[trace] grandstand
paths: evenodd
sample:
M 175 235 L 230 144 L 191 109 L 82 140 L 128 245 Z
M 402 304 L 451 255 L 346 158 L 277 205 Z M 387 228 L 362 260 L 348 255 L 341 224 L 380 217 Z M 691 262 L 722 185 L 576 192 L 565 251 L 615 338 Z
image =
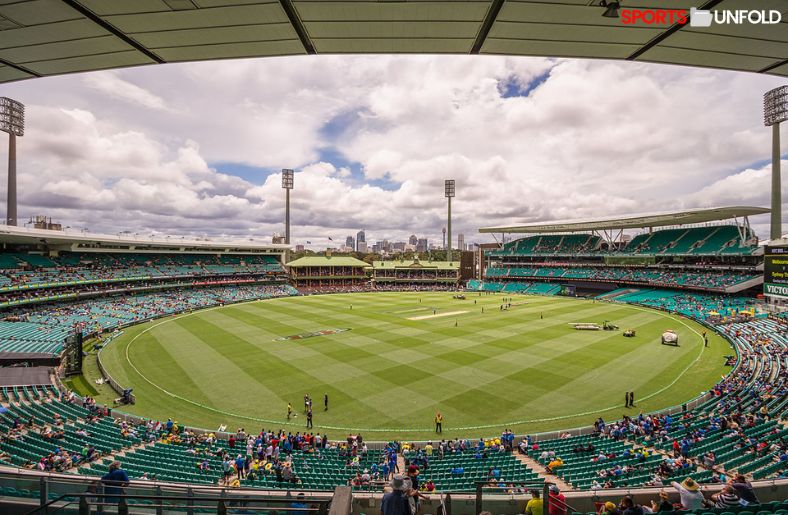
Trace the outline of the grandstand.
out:
M 767 318 L 755 298 L 739 294 L 758 282 L 758 251 L 746 227 L 719 225 L 649 231 L 624 243 L 593 232 L 528 236 L 487 252 L 483 279 L 469 280 L 465 289 L 508 295 L 560 295 L 569 286 L 600 301 L 633 304 L 679 314 L 702 322 L 729 340 L 737 361 L 733 372 L 684 411 L 673 410 L 594 424 L 568 434 L 529 435 L 517 444 L 502 438 L 411 443 L 399 448 L 372 442 L 364 451 L 355 439 L 334 441 L 311 434 L 274 431 L 225 433 L 182 428 L 177 421 L 162 422 L 132 417 L 68 393 L 54 375 L 0 384 L 0 429 L 0 465 L 49 473 L 62 472 L 100 478 L 119 454 L 129 477 L 208 488 L 224 483 L 224 469 L 236 467 L 236 455 L 251 454 L 239 487 L 272 492 L 297 489 L 326 493 L 348 484 L 357 493 L 380 491 L 382 473 L 391 456 L 421 468 L 422 479 L 439 492 L 472 493 L 479 484 L 527 484 L 537 488 L 557 480 L 577 491 L 652 486 L 689 476 L 711 485 L 723 474 L 742 473 L 757 481 L 786 475 L 784 420 L 788 395 L 784 381 L 788 373 L 788 327 L 782 318 Z M 341 256 L 306 257 L 283 266 L 281 247 L 218 243 L 171 246 L 166 240 L 124 245 L 110 238 L 89 245 L 80 240 L 51 243 L 44 245 L 6 245 L 11 251 L 0 254 L 0 352 L 6 355 L 33 353 L 60 357 L 68 335 L 111 337 L 117 330 L 149 320 L 208 307 L 315 291 L 368 289 L 369 271 L 376 289 L 437 290 L 456 287 L 460 277 L 456 264 L 413 260 L 366 263 Z M 288 457 L 276 460 L 266 453 L 270 445 Z M 25 498 L 24 488 L 1 493 Z
M 169 239 L 140 241 L 133 238 L 77 234 L 10 227 L 1 230 L 5 246 L 15 246 L 28 250 L 0 253 L 0 309 L 4 313 L 0 325 L 0 354 L 39 353 L 59 355 L 67 335 L 77 332 L 86 337 L 150 319 L 190 309 L 292 292 L 287 285 L 287 277 L 281 261 L 286 246 L 229 242 L 181 241 L 174 245 Z
M 372 281 L 376 290 L 417 290 L 456 289 L 460 284 L 460 261 L 451 262 L 443 261 L 422 261 L 418 259 L 408 260 L 379 261 L 373 261 L 372 268 Z
M 366 289 L 368 281 L 367 270 L 371 267 L 367 263 L 353 257 L 345 256 L 334 256 L 330 254 L 323 256 L 306 256 L 287 263 L 287 267 L 293 284 L 305 291 L 334 291 L 357 290 Z
M 762 283 L 762 274 L 758 269 L 763 253 L 749 224 L 749 216 L 763 213 L 762 207 L 728 207 L 599 220 L 484 228 L 480 232 L 502 233 L 504 242 L 507 234 L 519 233 L 534 234 L 503 243 L 500 248 L 485 251 L 483 281 L 492 283 L 527 282 L 559 282 L 597 293 L 629 285 L 723 293 L 735 293 L 759 287 Z M 631 239 L 625 238 L 624 230 L 642 231 Z

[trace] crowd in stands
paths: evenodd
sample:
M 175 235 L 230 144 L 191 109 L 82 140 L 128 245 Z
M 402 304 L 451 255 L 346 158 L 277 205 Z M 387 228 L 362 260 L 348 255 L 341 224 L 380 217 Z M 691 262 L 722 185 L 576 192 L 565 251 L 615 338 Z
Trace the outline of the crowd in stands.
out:
M 485 278 L 494 281 L 524 278 L 558 279 L 643 284 L 660 287 L 694 288 L 708 290 L 720 290 L 755 278 L 758 274 L 729 271 L 715 271 L 681 270 L 657 268 L 611 267 L 569 267 L 535 266 L 491 266 L 486 269 Z
M 747 319 L 751 318 L 752 311 L 755 304 L 754 298 L 695 293 L 684 293 L 673 290 L 652 289 L 631 291 L 625 290 L 620 294 L 614 291 L 601 297 L 610 298 L 618 302 L 637 304 L 683 315 L 692 318 L 714 324 L 723 323 L 738 319 L 746 312 Z
M 488 251 L 489 256 L 521 256 L 599 254 L 640 255 L 748 255 L 755 249 L 757 240 L 751 230 L 747 229 L 742 237 L 740 228 L 734 225 L 711 226 L 660 230 L 640 234 L 624 245 L 613 250 L 602 244 L 602 240 L 599 236 L 588 234 L 561 234 L 529 236 L 505 243 L 501 249 Z
M 788 429 L 783 425 L 788 405 L 788 336 L 788 323 L 778 318 L 760 318 L 717 325 L 717 329 L 729 338 L 738 355 L 738 366 L 710 390 L 697 407 L 674 413 L 641 414 L 609 423 L 600 418 L 595 422 L 593 434 L 573 437 L 565 433 L 559 439 L 535 442 L 528 438 L 519 445 L 520 452 L 527 453 L 544 465 L 547 472 L 558 475 L 578 488 L 604 489 L 625 486 L 676 486 L 675 478 L 694 478 L 680 489 L 696 483 L 740 483 L 744 475 L 751 474 L 754 479 L 788 476 Z M 726 488 L 723 492 L 734 503 L 733 492 Z
M 64 337 L 75 331 L 81 331 L 85 336 L 158 317 L 211 306 L 250 300 L 292 295 L 298 293 L 290 285 L 238 285 L 174 290 L 133 295 L 119 295 L 75 302 L 63 302 L 12 308 L 6 311 L 4 320 L 0 322 L 0 351 L 50 352 L 57 353 L 62 349 Z
M 462 289 L 456 283 L 440 284 L 428 284 L 414 283 L 408 284 L 389 282 L 380 282 L 376 281 L 370 291 L 388 291 L 419 292 L 442 291 L 457 291 Z
M 200 277 L 248 274 L 283 275 L 284 269 L 274 256 L 248 255 L 177 254 L 93 253 L 75 253 L 65 252 L 56 257 L 46 257 L 42 255 L 17 253 L 0 255 L 0 291 L 11 291 L 24 288 L 91 282 L 105 282 L 135 279 L 151 279 L 169 277 Z
M 317 266 L 291 267 L 291 276 L 298 278 L 337 277 L 350 278 L 365 278 L 366 276 L 363 267 L 333 266 L 329 267 Z

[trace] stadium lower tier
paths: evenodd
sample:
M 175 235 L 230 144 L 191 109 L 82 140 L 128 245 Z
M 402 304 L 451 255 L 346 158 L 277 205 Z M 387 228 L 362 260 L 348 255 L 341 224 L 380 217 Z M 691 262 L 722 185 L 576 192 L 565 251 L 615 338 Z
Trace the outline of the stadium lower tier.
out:
M 66 336 L 79 330 L 83 335 L 95 334 L 167 315 L 229 303 L 283 296 L 296 295 L 297 291 L 289 285 L 251 285 L 247 286 L 225 286 L 185 289 L 152 293 L 105 297 L 87 301 L 30 306 L 26 308 L 16 308 L 5 312 L 5 318 L 0 323 L 0 352 L 59 354 L 62 350 Z
M 753 273 L 680 271 L 675 270 L 622 267 L 567 267 L 537 266 L 507 267 L 491 266 L 486 269 L 485 274 L 486 280 L 494 281 L 527 278 L 595 281 L 653 285 L 666 287 L 693 288 L 721 291 L 725 289 L 757 278 L 758 274 Z
M 685 292 L 676 290 L 621 288 L 610 292 L 599 295 L 597 299 L 645 306 L 683 315 L 701 321 L 707 321 L 713 323 L 726 322 L 744 313 L 755 314 L 753 298 Z M 561 285 L 551 283 L 510 283 L 470 280 L 466 289 L 472 291 L 553 295 L 560 293 Z
M 784 425 L 788 406 L 788 322 L 778 318 L 764 318 L 716 324 L 715 329 L 729 339 L 737 357 L 735 370 L 713 387 L 696 408 L 675 413 L 644 414 L 610 422 L 597 418 L 588 434 L 548 439 L 528 435 L 509 449 L 500 447 L 505 438 L 484 440 L 480 446 L 463 439 L 426 445 L 408 444 L 401 457 L 419 468 L 422 484 L 439 491 L 470 492 L 478 480 L 496 484 L 508 481 L 538 482 L 555 476 L 576 489 L 598 489 L 668 484 L 689 476 L 702 483 L 720 482 L 737 473 L 756 480 L 786 477 L 788 473 L 788 428 Z M 364 445 L 325 444 L 327 438 L 310 435 L 263 432 L 254 435 L 238 434 L 226 439 L 179 428 L 177 422 L 142 421 L 136 424 L 119 419 L 87 398 L 84 402 L 47 386 L 3 388 L 0 394 L 0 461 L 5 465 L 101 476 L 116 457 L 132 477 L 195 484 L 226 484 L 234 477 L 246 488 L 326 490 L 349 483 L 359 490 L 378 489 L 390 471 L 395 449 L 365 450 Z M 158 309 L 181 311 L 198 305 L 192 296 L 169 298 L 114 307 L 140 315 L 141 305 L 160 305 Z M 199 293 L 219 302 L 223 298 L 213 291 Z M 267 295 L 293 293 L 284 287 Z M 711 295 L 704 302 L 715 302 Z

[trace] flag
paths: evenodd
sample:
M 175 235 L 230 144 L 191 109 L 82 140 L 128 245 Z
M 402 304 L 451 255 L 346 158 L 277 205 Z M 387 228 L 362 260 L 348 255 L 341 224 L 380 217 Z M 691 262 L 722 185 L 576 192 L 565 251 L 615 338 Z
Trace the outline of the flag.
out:
M 305 243 L 310 244 L 311 244 L 311 241 L 308 241 Z
M 333 241 L 333 240 L 329 235 L 328 239 L 329 241 Z

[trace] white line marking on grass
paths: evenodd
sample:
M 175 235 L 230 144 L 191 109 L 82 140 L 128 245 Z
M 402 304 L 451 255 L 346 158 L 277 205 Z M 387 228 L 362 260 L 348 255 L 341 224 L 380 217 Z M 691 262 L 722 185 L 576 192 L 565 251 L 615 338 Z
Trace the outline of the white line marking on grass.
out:
M 407 318 L 407 320 L 416 321 L 449 316 L 463 314 L 469 312 L 466 310 L 464 311 L 455 311 L 435 314 L 431 315 L 427 315 L 412 317 Z
M 424 307 L 420 307 L 409 309 L 404 310 L 392 311 L 389 313 L 394 314 L 402 314 L 415 312 L 420 311 L 431 310 L 435 308 L 425 306 Z
M 165 323 L 199 313 L 219 309 L 225 306 L 218 306 L 175 316 L 159 322 L 145 329 L 133 337 L 126 345 L 125 354 L 126 360 L 139 376 L 155 388 L 169 396 L 200 408 L 226 416 L 258 422 L 302 427 L 302 423 L 292 423 L 287 421 L 266 419 L 224 411 L 194 401 L 171 392 L 154 383 L 144 375 L 140 371 L 131 361 L 129 357 L 129 347 L 142 335 L 154 328 Z M 462 427 L 447 427 L 446 431 L 464 431 L 497 428 L 509 426 L 518 426 L 526 424 L 559 420 L 583 416 L 589 416 L 616 409 L 620 409 L 620 405 L 610 407 L 554 417 L 521 420 L 508 422 Z M 411 432 L 416 433 L 433 432 L 433 427 L 423 428 L 366 428 L 318 425 L 316 429 L 368 432 Z M 700 345 L 700 351 L 695 359 L 669 384 L 655 392 L 638 399 L 644 401 L 662 393 L 676 384 L 701 358 L 705 349 L 704 345 Z M 700 333 L 683 320 L 672 315 L 653 309 L 630 305 L 623 305 L 631 308 L 664 317 L 679 323 L 697 335 L 701 342 L 703 341 Z M 468 312 L 463 311 L 443 314 L 443 316 Z M 259 299 L 251 302 L 260 302 Z

